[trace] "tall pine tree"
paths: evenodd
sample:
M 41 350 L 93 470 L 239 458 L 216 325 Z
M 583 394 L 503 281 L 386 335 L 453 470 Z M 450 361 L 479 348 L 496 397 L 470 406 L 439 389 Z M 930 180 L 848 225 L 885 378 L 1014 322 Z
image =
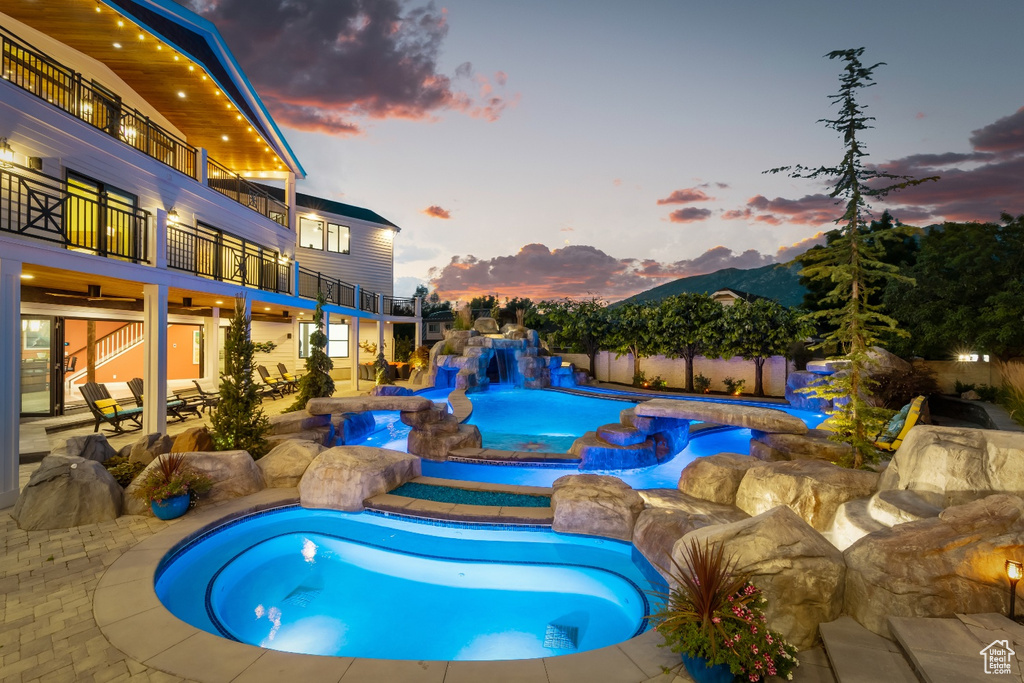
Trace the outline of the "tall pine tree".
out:
M 304 409 L 308 400 L 312 398 L 328 397 L 334 394 L 335 385 L 330 373 L 333 368 L 333 364 L 326 351 L 328 340 L 324 330 L 324 314 L 323 307 L 326 302 L 324 294 L 319 292 L 313 320 L 315 329 L 309 336 L 309 351 L 305 364 L 306 372 L 298 381 L 298 394 L 293 404 L 283 412 L 290 412 Z
M 235 310 L 225 338 L 225 366 L 220 387 L 220 400 L 211 417 L 213 429 L 211 435 L 217 450 L 247 450 L 254 459 L 262 457 L 270 448 L 265 436 L 269 428 L 269 422 L 262 410 L 259 390 L 253 378 L 255 346 L 250 337 L 251 319 L 246 313 L 245 298 L 241 293 L 235 300 Z
M 858 136 L 875 119 L 865 114 L 865 107 L 857 102 L 858 90 L 874 85 L 873 72 L 881 63 L 865 67 L 860 60 L 865 48 L 832 51 L 825 56 L 845 62 L 839 92 L 828 97 L 840 109 L 837 118 L 819 120 L 842 135 L 845 149 L 844 157 L 838 166 L 813 168 L 798 165 L 771 169 L 767 173 L 785 172 L 793 178 L 827 179 L 833 182 L 830 196 L 847 204 L 844 213 L 836 221 L 840 235 L 824 248 L 805 254 L 801 276 L 832 285 L 822 302 L 829 306 L 809 314 L 809 322 L 824 319 L 831 329 L 821 346 L 835 345 L 844 351 L 845 369 L 816 390 L 817 395 L 833 399 L 836 406 L 830 419 L 835 438 L 848 442 L 854 447 L 854 467 L 862 466 L 866 457 L 874 460 L 876 452 L 872 444 L 875 427 L 884 416 L 867 402 L 872 388 L 867 369 L 869 349 L 885 334 L 900 334 L 896 320 L 885 314 L 874 296 L 891 280 L 908 280 L 899 274 L 898 267 L 882 262 L 882 245 L 870 238 L 866 229 L 870 198 L 881 198 L 892 192 L 938 178 L 914 179 L 865 167 L 862 160 L 866 153 Z

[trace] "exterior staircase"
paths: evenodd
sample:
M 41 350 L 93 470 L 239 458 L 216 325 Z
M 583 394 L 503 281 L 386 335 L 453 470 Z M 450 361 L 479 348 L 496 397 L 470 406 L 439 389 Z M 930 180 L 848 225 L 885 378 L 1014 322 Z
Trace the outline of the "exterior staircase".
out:
M 112 361 L 143 343 L 143 322 L 130 322 L 96 340 L 96 358 L 95 367 L 98 368 Z M 88 369 L 84 367 L 78 367 L 75 372 L 66 376 L 65 381 L 69 387 L 79 382 L 87 375 Z M 70 356 L 81 356 L 85 351 L 84 347 L 70 354 Z

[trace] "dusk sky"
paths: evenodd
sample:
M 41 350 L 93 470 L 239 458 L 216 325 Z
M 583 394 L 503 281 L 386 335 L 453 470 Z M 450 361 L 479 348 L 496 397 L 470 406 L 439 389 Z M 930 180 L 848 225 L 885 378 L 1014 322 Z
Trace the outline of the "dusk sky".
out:
M 1021 0 L 838 3 L 819 0 L 664 2 L 454 0 L 429 4 L 391 0 L 192 0 L 192 5 L 216 23 L 309 173 L 300 191 L 370 208 L 402 227 L 395 246 L 396 295 L 409 295 L 420 282 L 452 300 L 481 293 L 538 298 L 596 295 L 612 301 L 680 277 L 731 267 L 748 268 L 788 259 L 803 249 L 841 212 L 814 182 L 761 174 L 767 168 L 791 164 L 835 165 L 844 153 L 838 135 L 815 121 L 835 114 L 826 97 L 836 91 L 841 63 L 823 58 L 828 51 L 864 46 L 864 63 L 886 62 L 862 96 L 877 127 L 864 135 L 869 161 L 894 171 L 943 178 L 895 196 L 888 206 L 901 221 L 921 226 L 946 219 L 997 221 L 1001 212 L 1024 213 L 1024 43 L 1019 38 L 1024 12 Z

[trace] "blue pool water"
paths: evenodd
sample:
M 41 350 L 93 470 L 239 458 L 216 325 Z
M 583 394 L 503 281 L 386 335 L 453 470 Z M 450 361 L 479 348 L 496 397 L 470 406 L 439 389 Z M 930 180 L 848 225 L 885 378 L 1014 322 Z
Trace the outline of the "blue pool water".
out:
M 179 618 L 206 631 L 270 649 L 311 654 L 414 660 L 490 660 L 546 657 L 594 649 L 626 640 L 642 631 L 650 609 L 644 590 L 664 588 L 651 566 L 628 544 L 609 540 L 557 535 L 549 531 L 424 524 L 364 513 L 356 514 L 291 507 L 247 517 L 210 533 L 163 561 L 157 573 L 156 592 L 167 608 Z

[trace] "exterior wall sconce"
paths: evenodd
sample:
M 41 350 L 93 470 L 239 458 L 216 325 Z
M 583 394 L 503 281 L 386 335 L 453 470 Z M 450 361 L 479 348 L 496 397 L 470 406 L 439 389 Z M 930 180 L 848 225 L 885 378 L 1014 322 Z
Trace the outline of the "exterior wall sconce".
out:
M 1005 568 L 1010 586 L 1010 595 L 1009 618 L 1014 620 L 1016 588 L 1018 582 L 1024 575 L 1024 563 L 1008 559 L 1005 564 Z
M 0 139 L 0 164 L 4 167 L 8 167 L 14 163 L 14 152 L 5 136 Z
M 176 208 L 172 207 L 167 213 L 167 222 L 170 223 L 177 224 L 179 219 L 179 215 Z

